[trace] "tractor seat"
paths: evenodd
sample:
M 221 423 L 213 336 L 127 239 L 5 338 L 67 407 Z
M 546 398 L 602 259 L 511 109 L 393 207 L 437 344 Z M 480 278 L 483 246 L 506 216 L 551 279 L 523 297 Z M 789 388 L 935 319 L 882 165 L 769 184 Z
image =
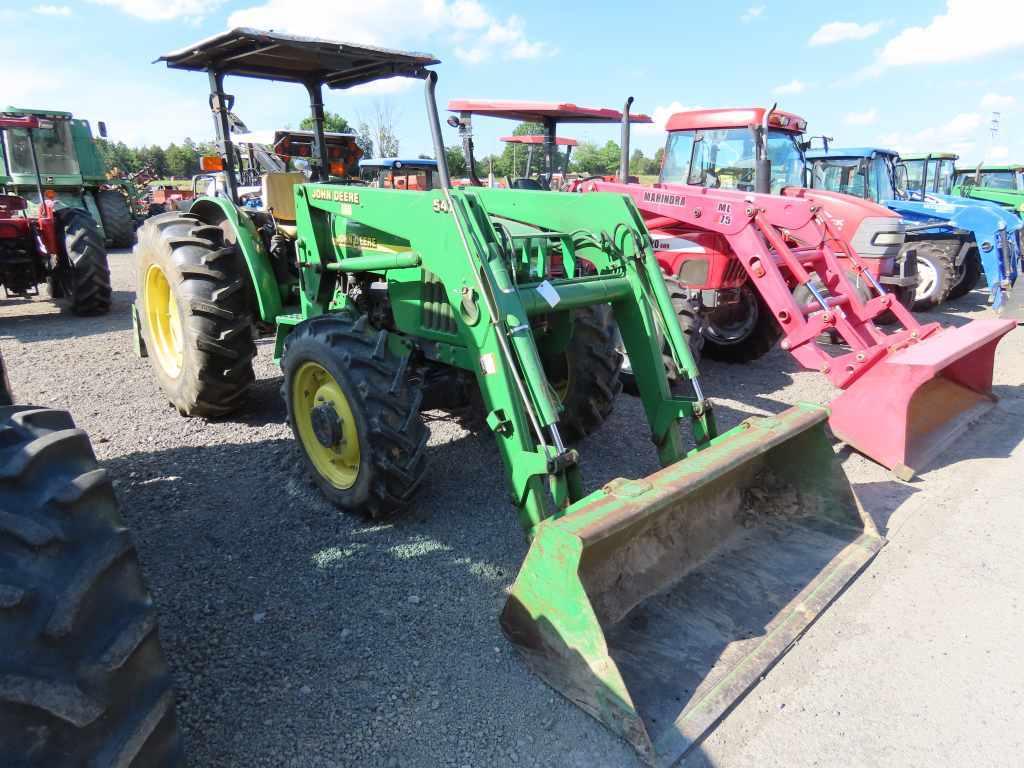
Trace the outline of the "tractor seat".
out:
M 272 214 L 279 223 L 294 227 L 296 219 L 296 212 L 294 192 L 294 186 L 307 182 L 304 174 L 300 172 L 269 172 L 262 175 L 262 204 L 264 209 Z

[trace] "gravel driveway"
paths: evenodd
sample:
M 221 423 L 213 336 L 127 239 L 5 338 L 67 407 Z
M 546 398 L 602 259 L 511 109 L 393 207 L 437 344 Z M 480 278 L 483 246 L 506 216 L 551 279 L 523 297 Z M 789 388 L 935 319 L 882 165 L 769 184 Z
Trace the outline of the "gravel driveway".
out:
M 390 525 L 366 525 L 329 507 L 303 473 L 279 394 L 280 372 L 271 359 L 272 345 L 262 341 L 256 362 L 257 384 L 245 409 L 224 420 L 183 419 L 164 400 L 148 365 L 132 353 L 129 311 L 135 280 L 130 253 L 111 255 L 115 293 L 109 317 L 74 319 L 44 299 L 0 301 L 0 337 L 17 401 L 69 409 L 92 437 L 98 456 L 112 473 L 160 613 L 162 641 L 177 676 L 180 720 L 193 766 L 569 766 L 637 766 L 631 749 L 527 672 L 500 634 L 496 618 L 527 547 L 507 495 L 498 456 L 491 440 L 441 418 L 430 421 L 430 471 L 413 510 Z M 822 376 L 799 371 L 789 356 L 777 350 L 751 366 L 735 367 L 705 362 L 705 389 L 717 402 L 722 427 L 756 413 L 775 412 L 798 400 L 824 401 L 833 394 Z M 580 445 L 590 487 L 617 476 L 639 477 L 658 468 L 638 401 L 623 395 L 604 429 Z M 913 485 L 898 483 L 873 463 L 844 451 L 844 465 L 863 499 L 884 525 L 916 493 L 940 498 L 959 492 L 955 468 L 945 465 Z M 1024 339 L 1019 331 L 1003 342 L 997 361 L 998 391 L 1013 402 L 1024 371 Z M 961 300 L 943 320 L 985 314 L 983 293 L 975 292 Z M 1005 446 L 991 446 L 994 461 L 1009 454 Z

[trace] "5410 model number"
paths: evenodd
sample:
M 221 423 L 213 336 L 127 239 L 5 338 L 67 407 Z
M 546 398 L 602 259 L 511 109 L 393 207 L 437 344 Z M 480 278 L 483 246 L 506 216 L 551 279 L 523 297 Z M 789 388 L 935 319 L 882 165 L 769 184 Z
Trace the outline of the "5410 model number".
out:
M 436 213 L 450 213 L 451 208 L 447 200 L 443 198 L 439 198 L 432 201 L 432 210 Z

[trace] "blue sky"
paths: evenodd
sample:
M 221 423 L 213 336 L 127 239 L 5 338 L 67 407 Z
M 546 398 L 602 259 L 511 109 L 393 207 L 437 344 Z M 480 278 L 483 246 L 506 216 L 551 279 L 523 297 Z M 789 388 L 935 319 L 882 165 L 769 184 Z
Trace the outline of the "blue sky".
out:
M 66 109 L 91 120 L 107 120 L 111 137 L 133 144 L 209 138 L 212 132 L 203 75 L 170 71 L 152 62 L 157 56 L 234 26 L 243 25 L 428 52 L 440 58 L 438 96 L 442 108 L 451 97 L 567 101 L 590 106 L 619 106 L 629 94 L 636 98 L 635 108 L 661 119 L 682 108 L 772 104 L 807 117 L 811 135 L 829 134 L 841 145 L 880 144 L 908 151 L 953 149 L 969 163 L 983 159 L 1024 161 L 1024 0 L 867 0 L 837 11 L 828 4 L 792 0 L 617 3 L 474 0 L 365 0 L 360 4 L 307 0 L 0 0 L 0 40 L 10 74 L 0 81 L 0 103 Z M 420 83 L 393 80 L 360 93 L 328 92 L 327 107 L 353 120 L 370 117 L 375 102 L 389 104 L 397 113 L 402 155 L 430 151 Z M 234 79 L 227 86 L 237 96 L 236 111 L 253 130 L 296 124 L 308 111 L 301 88 Z M 499 150 L 498 137 L 513 127 L 503 121 L 481 119 L 475 122 L 480 153 Z M 600 142 L 617 137 L 616 127 L 566 127 L 562 134 Z M 638 130 L 633 142 L 649 155 L 664 141 L 658 126 Z M 1000 132 L 993 138 L 990 129 L 993 112 L 1000 113 Z M 451 144 L 456 132 L 445 128 Z

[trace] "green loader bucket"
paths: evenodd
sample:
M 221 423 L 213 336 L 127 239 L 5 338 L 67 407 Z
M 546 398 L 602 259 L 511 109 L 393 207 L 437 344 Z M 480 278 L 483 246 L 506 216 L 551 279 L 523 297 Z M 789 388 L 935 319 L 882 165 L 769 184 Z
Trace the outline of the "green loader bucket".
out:
M 576 504 L 562 517 L 541 523 L 501 616 L 502 629 L 530 666 L 546 682 L 632 744 L 648 764 L 671 766 L 714 728 L 872 559 L 885 543 L 857 501 L 825 433 L 826 409 L 803 404 L 774 417 L 749 420 L 705 449 L 640 481 L 617 479 Z

